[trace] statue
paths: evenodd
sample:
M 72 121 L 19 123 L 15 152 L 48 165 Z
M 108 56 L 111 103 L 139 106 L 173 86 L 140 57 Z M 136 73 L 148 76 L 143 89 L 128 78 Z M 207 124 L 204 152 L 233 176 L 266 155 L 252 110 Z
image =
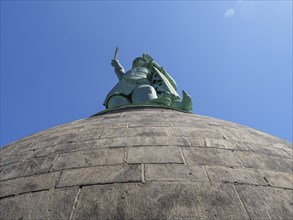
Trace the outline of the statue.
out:
M 118 46 L 115 52 L 114 58 L 111 63 L 119 80 L 119 81 L 108 94 L 104 102 L 107 109 L 119 108 L 119 107 L 131 105 L 147 105 L 166 106 L 187 111 L 192 111 L 192 99 L 183 89 L 183 98 L 181 99 L 177 92 L 177 88 L 176 83 L 170 75 L 150 56 L 146 54 L 135 59 L 132 64 L 132 69 L 126 72 L 118 60 Z

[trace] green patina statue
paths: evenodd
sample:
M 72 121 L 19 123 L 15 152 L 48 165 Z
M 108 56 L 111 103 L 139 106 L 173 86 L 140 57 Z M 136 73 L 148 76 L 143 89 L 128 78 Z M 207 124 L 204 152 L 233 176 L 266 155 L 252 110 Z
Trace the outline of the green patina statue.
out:
M 118 60 L 118 46 L 111 64 L 114 68 L 119 81 L 108 94 L 104 102 L 107 109 L 119 108 L 120 107 L 132 105 L 148 105 L 165 106 L 179 109 L 187 111 L 192 111 L 192 99 L 183 89 L 183 99 L 181 99 L 177 92 L 177 88 L 176 83 L 170 75 L 150 56 L 146 54 L 135 59 L 132 64 L 132 69 L 126 72 Z

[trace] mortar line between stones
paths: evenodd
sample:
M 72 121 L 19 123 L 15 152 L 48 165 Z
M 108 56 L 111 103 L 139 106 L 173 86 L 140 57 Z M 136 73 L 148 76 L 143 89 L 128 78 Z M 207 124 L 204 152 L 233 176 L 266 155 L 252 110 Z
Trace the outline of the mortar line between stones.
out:
M 242 166 L 242 167 L 246 167 L 242 162 L 235 151 L 231 151 L 238 160 Z
M 61 186 L 57 188 L 56 189 L 56 190 L 61 189 L 71 188 L 74 187 L 78 187 L 78 186 L 82 188 L 82 187 L 95 186 L 111 185 L 122 184 L 138 183 L 142 183 L 142 181 L 140 180 L 128 180 L 124 182 L 122 181 L 109 182 L 97 183 L 86 183 L 77 185 Z
M 165 127 L 167 135 L 168 136 L 170 136 L 170 134 L 167 127 Z
M 208 178 L 209 182 L 212 182 L 210 178 L 206 169 L 206 167 L 207 166 L 203 165 L 204 170 Z
M 35 149 L 31 150 L 29 150 L 27 154 L 22 160 L 16 162 L 21 162 L 26 161 L 31 159 L 33 159 L 29 157 L 34 153 Z
M 259 169 L 256 169 L 257 171 L 260 175 L 266 182 L 268 185 L 268 186 L 272 186 L 271 185 L 267 178 L 261 173 Z
M 237 196 L 242 206 L 247 214 L 247 215 L 249 218 L 251 220 L 251 218 L 246 208 L 245 207 L 245 206 L 240 197 L 236 189 L 236 188 L 232 183 L 232 185 Z
M 182 151 L 181 147 L 179 147 L 180 153 L 184 163 L 186 166 L 186 161 Z
M 52 160 L 52 164 L 49 170 L 50 173 L 51 171 L 51 170 L 55 162 L 59 157 L 59 154 L 57 154 L 57 155 L 53 161 Z
M 52 145 L 54 146 L 58 144 L 61 139 L 61 136 L 59 137 L 58 138 Z
M 188 138 L 189 137 L 185 137 L 189 145 L 190 148 L 192 146 Z
M 164 114 L 170 123 L 173 128 L 174 126 L 174 125 L 172 121 L 170 119 L 166 112 L 164 112 Z
M 128 148 L 129 147 L 125 147 L 124 152 L 124 162 L 127 164 Z
M 145 165 L 144 164 L 140 164 L 142 165 L 142 181 L 144 184 L 145 180 Z
M 204 146 L 207 147 L 207 143 L 206 138 L 203 137 Z
M 69 219 L 70 220 L 72 219 L 74 211 L 76 208 L 77 203 L 81 190 L 81 189 L 80 187 L 75 198 L 71 213 Z
M 32 193 L 47 192 L 51 190 L 52 189 L 42 189 L 40 190 L 36 190 L 32 191 L 22 192 L 14 194 L 12 194 L 0 197 L 0 200 L 6 199 L 7 198 L 16 197 L 20 195 L 30 194 Z
M 63 175 L 63 169 L 62 171 L 61 169 L 60 174 L 57 179 L 56 178 L 55 184 L 53 188 L 53 189 L 57 189 L 56 188 L 61 178 L 62 173 Z
M 169 118 L 166 112 L 164 110 L 163 112 L 167 119 L 168 118 Z

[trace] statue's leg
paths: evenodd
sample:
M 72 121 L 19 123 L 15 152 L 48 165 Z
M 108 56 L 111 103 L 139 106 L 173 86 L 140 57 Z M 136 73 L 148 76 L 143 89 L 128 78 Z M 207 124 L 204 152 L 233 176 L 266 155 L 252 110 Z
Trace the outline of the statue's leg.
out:
M 129 100 L 125 97 L 117 95 L 116 95 L 114 96 L 113 96 L 109 99 L 107 108 L 112 109 L 110 108 L 115 108 L 130 104 Z
M 148 103 L 150 101 L 158 98 L 157 94 L 155 90 L 152 86 L 148 85 L 140 85 L 133 91 L 132 96 L 132 102 L 133 104 L 140 103 Z

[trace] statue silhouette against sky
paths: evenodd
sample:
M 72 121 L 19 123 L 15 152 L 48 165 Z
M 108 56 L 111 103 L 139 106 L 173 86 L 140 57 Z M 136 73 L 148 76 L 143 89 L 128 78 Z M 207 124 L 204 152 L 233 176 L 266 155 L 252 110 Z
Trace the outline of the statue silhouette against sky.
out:
M 118 60 L 118 46 L 115 52 L 114 58 L 111 63 L 119 80 L 119 81 L 108 94 L 104 102 L 107 109 L 110 109 L 133 105 L 148 105 L 165 106 L 179 109 L 187 111 L 192 111 L 192 99 L 183 89 L 183 99 L 181 99 L 177 92 L 177 88 L 176 83 L 170 75 L 149 55 L 145 54 L 141 57 L 137 57 L 132 64 L 132 68 L 126 72 Z

